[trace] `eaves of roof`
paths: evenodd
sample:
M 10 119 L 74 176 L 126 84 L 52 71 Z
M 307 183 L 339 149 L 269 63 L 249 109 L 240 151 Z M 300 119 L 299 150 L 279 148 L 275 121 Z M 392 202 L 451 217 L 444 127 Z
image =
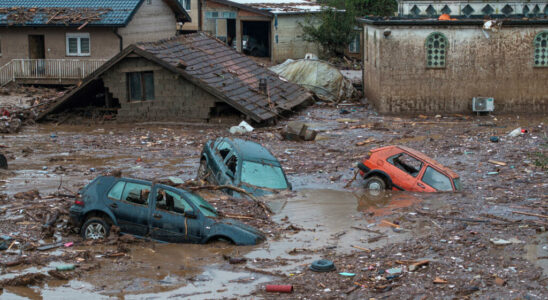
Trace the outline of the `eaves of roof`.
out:
M 272 17 L 274 14 L 266 10 L 259 9 L 243 4 L 241 4 L 227 0 L 210 0 L 208 1 L 214 2 L 228 6 L 234 7 L 251 12 L 252 12 L 266 16 Z

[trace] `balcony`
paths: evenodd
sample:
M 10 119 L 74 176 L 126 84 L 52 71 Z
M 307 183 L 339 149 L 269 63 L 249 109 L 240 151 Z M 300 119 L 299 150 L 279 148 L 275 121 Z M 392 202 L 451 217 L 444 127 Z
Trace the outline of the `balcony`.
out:
M 0 87 L 12 82 L 24 84 L 57 84 L 66 85 L 75 84 L 94 71 L 107 61 L 106 59 L 18 59 L 14 59 L 9 62 L 0 68 Z

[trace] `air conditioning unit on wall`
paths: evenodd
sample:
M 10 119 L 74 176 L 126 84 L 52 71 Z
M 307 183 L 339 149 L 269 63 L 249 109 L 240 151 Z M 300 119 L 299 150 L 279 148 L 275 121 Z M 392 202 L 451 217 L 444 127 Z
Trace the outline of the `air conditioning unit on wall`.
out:
M 490 97 L 475 97 L 473 98 L 472 107 L 473 111 L 478 113 L 483 112 L 490 112 L 494 111 L 494 98 Z

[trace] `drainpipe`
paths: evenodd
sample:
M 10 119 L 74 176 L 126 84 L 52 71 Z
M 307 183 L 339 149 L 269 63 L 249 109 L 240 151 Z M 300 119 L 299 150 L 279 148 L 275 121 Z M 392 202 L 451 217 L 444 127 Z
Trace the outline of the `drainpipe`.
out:
M 118 28 L 114 28 L 113 32 L 119 39 L 119 48 L 120 50 L 118 51 L 122 52 L 123 50 L 123 38 L 118 32 Z

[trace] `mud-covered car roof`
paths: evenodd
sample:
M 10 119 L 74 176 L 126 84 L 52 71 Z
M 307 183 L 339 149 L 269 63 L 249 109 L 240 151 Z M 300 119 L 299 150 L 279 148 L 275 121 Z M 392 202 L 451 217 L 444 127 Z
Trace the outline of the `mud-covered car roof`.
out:
M 268 161 L 268 162 L 278 166 L 280 165 L 277 159 L 265 148 L 261 145 L 255 142 L 244 140 L 237 138 L 231 139 L 230 137 L 225 139 L 230 141 L 236 150 L 241 156 L 243 160 L 256 161 Z

